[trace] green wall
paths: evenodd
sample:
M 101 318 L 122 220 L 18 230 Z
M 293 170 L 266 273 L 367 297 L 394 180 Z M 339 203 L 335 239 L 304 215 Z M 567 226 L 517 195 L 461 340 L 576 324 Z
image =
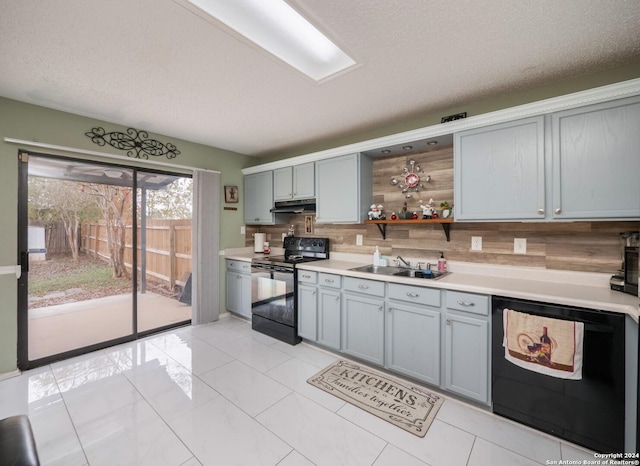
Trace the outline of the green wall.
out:
M 26 147 L 4 142 L 4 137 L 114 154 L 120 159 L 104 158 L 100 160 L 130 165 L 136 165 L 135 161 L 127 157 L 125 152 L 95 145 L 84 133 L 99 125 L 108 131 L 127 130 L 123 126 L 32 105 L 0 97 L 0 213 L 0 266 L 9 266 L 17 264 L 17 234 L 18 166 L 17 157 L 18 149 L 22 148 L 36 152 L 71 156 L 86 160 L 99 160 L 98 157 L 77 155 Z M 175 159 L 161 161 L 180 165 L 221 171 L 221 185 L 237 185 L 242 191 L 243 183 L 241 169 L 249 164 L 250 157 L 243 155 L 181 140 L 174 137 L 149 133 L 149 137 L 174 144 L 182 153 Z M 15 276 L 0 274 L 0 374 L 16 370 L 17 364 L 17 282 Z M 237 211 L 220 210 L 221 218 L 220 248 L 244 247 L 244 236 L 239 235 L 243 220 L 242 203 L 232 205 L 238 207 Z M 222 278 L 220 304 L 224 310 L 224 262 L 219 270 Z M 171 170 L 170 166 L 156 168 Z M 177 169 L 178 173 L 186 171 Z

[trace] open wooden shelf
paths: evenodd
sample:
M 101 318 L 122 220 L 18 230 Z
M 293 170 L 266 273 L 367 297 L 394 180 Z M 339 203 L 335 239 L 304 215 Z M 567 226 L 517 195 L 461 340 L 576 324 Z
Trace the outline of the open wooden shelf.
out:
M 450 226 L 455 220 L 451 218 L 439 219 L 418 219 L 376 220 L 365 220 L 365 224 L 376 224 L 382 236 L 383 240 L 386 239 L 386 229 L 388 224 L 441 224 L 445 233 L 446 239 L 449 243 L 450 239 Z

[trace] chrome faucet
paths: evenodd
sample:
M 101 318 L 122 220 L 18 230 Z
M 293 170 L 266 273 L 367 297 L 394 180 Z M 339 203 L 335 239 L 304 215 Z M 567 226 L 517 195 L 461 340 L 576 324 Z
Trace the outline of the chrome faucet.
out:
M 398 255 L 397 258 L 400 261 L 408 268 L 410 268 L 410 262 L 404 260 L 402 257 Z

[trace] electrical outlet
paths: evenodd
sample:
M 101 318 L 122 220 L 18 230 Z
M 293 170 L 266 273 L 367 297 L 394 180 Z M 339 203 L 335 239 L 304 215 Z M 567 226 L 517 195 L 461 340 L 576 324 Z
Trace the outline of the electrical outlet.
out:
M 357 234 L 356 237 L 356 245 L 358 246 L 362 246 L 363 244 L 363 235 L 359 234 Z
M 241 235 L 245 235 L 246 233 L 246 228 L 243 224 L 240 228 L 240 233 Z
M 471 241 L 471 250 L 474 251 L 482 251 L 482 237 L 478 236 L 472 236 Z
M 517 254 L 526 254 L 527 248 L 526 244 L 527 242 L 526 238 L 514 238 L 514 253 Z
M 281 238 L 283 242 L 287 235 L 287 233 L 282 233 L 282 237 Z

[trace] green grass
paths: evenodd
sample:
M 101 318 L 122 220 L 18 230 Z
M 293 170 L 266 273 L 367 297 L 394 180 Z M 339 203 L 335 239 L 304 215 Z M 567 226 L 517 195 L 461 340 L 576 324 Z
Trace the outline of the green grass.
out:
M 35 277 L 29 277 L 29 294 L 35 296 L 42 296 L 51 292 L 62 291 L 74 288 L 81 288 L 85 290 L 92 290 L 116 287 L 130 286 L 130 280 L 122 278 L 112 278 L 112 268 L 107 264 L 103 264 L 98 262 L 90 263 L 79 263 L 76 267 L 66 268 L 59 270 L 54 269 L 44 277 L 39 274 Z

